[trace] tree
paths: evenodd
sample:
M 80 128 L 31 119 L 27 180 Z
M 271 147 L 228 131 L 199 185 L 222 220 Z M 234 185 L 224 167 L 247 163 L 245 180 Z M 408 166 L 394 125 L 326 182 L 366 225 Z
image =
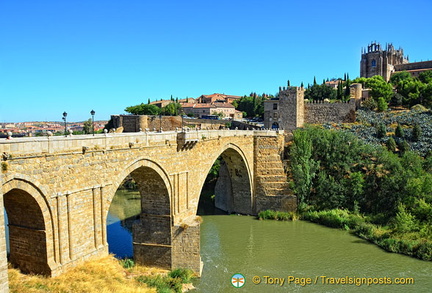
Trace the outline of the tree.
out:
M 404 132 L 400 124 L 398 124 L 395 131 L 395 136 L 401 138 L 405 137 L 404 136 Z
M 392 152 L 395 152 L 396 150 L 396 144 L 395 140 L 391 137 L 387 140 L 386 145 L 387 149 Z
M 419 141 L 419 140 L 421 136 L 421 129 L 419 125 L 420 124 L 415 124 L 414 129 L 413 127 L 412 140 L 415 141 Z
M 147 104 L 148 104 L 152 103 L 150 102 L 150 98 L 148 98 L 148 100 Z
M 384 123 L 379 123 L 377 127 L 376 128 L 377 137 L 380 138 L 382 138 L 386 136 L 387 131 L 386 127 Z
M 181 105 L 178 103 L 173 102 L 169 104 L 162 108 L 162 113 L 163 115 L 172 116 L 178 116 L 181 111 Z
M 380 97 L 384 98 L 386 102 L 389 102 L 393 95 L 393 89 L 392 85 L 388 83 L 384 80 L 382 76 L 376 75 L 366 80 L 366 87 L 370 88 L 371 90 L 370 92 L 372 97 L 376 100 Z
M 343 87 L 342 82 L 340 79 L 338 82 L 337 88 L 337 92 L 336 97 L 338 100 L 342 100 L 343 98 Z
M 385 101 L 383 97 L 379 97 L 377 100 L 377 107 L 379 112 L 382 112 L 387 110 L 388 106 L 387 102 Z
M 398 87 L 399 84 L 404 81 L 412 81 L 413 79 L 410 73 L 409 73 L 405 71 L 401 71 L 403 72 L 399 72 L 392 74 L 392 75 L 389 82 L 395 86 L 396 87 Z
M 92 121 L 93 120 L 89 119 L 88 120 L 84 122 L 83 127 L 83 131 L 85 134 L 89 134 L 92 133 L 93 126 Z
M 401 140 L 398 144 L 398 147 L 401 155 L 402 153 L 402 155 L 406 152 L 410 150 L 410 146 L 409 145 L 405 140 Z
M 427 84 L 428 84 L 432 83 L 432 70 L 426 70 L 428 71 L 421 72 L 419 75 L 419 80 L 424 83 Z
M 161 112 L 161 108 L 151 104 L 145 104 L 141 103 L 141 104 L 133 106 L 128 106 L 130 107 L 125 108 L 125 111 L 134 115 L 159 115 Z
M 314 85 L 307 89 L 306 89 L 305 93 L 305 97 L 306 99 L 317 100 L 322 100 L 327 99 L 331 100 L 336 98 L 337 92 L 336 90 L 326 85 L 322 85 L 314 84 Z

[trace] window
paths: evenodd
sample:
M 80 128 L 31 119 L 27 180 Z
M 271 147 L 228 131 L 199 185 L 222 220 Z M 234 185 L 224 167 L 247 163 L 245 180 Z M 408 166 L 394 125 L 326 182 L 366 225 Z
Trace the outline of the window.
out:
M 273 106 L 273 110 L 277 110 L 277 103 L 274 103 Z
M 371 67 L 376 67 L 376 61 L 377 60 L 373 59 L 371 65 L 373 66 Z

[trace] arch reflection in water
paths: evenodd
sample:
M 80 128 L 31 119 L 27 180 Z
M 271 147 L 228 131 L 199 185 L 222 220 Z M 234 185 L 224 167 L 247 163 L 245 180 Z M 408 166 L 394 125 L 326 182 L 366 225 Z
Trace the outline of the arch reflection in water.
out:
M 109 252 L 120 258 L 133 258 L 132 232 L 132 226 L 134 221 L 138 220 L 141 208 L 140 195 L 138 191 L 132 191 L 121 187 L 116 193 L 110 207 L 107 220 L 107 238 L 109 246 Z

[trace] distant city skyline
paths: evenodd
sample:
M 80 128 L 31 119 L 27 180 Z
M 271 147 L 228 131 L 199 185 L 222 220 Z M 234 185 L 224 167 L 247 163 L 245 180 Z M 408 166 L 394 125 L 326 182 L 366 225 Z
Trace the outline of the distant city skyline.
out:
M 30 1 L 0 1 L 0 122 L 47 121 L 61 121 L 62 113 L 66 110 L 71 121 L 83 121 L 91 118 L 90 111 L 95 110 L 95 120 L 108 120 L 112 114 L 123 114 L 126 107 L 161 99 L 194 97 L 218 93 L 242 96 L 252 92 L 274 94 L 290 80 L 291 86 L 312 83 L 314 78 L 320 83 L 323 79 L 342 77 L 347 72 L 352 79 L 360 75 L 361 50 L 372 42 L 391 43 L 397 48 L 402 47 L 412 62 L 430 60 L 432 49 L 430 15 L 432 4 L 430 0 L 396 1 L 311 1 L 295 2 L 278 0 L 260 1 L 195 1 L 152 1 L 132 0 L 125 2 L 111 0 L 75 1 L 56 1 L 52 0 Z

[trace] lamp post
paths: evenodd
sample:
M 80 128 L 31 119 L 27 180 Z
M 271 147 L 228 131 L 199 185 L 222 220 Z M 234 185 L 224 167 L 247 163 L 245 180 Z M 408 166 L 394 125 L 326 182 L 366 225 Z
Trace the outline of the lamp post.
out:
M 93 110 L 92 109 L 90 113 L 92 116 L 92 133 L 94 137 L 94 119 L 95 111 Z
M 162 132 L 162 114 L 159 114 L 160 126 L 160 132 Z
M 64 132 L 66 138 L 67 136 L 67 119 L 66 121 L 67 113 L 65 112 L 63 112 L 63 116 L 62 119 L 64 120 L 65 126 L 65 130 Z

